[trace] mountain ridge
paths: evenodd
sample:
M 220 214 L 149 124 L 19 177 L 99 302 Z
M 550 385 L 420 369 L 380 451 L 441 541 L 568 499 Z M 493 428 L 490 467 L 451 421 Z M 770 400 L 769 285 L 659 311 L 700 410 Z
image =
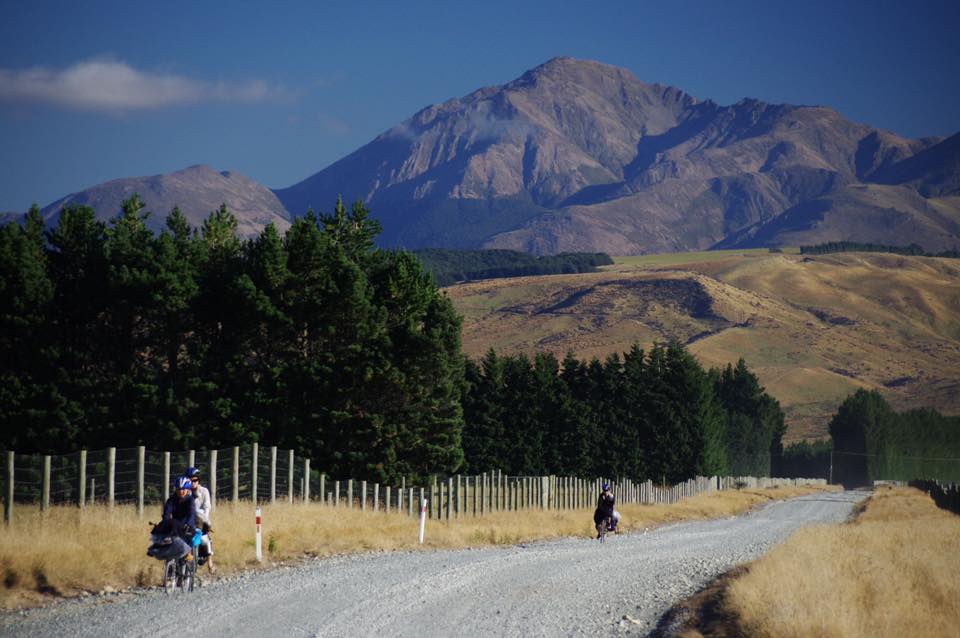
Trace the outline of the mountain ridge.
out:
M 151 209 L 165 212 L 178 203 L 195 226 L 223 201 L 239 216 L 243 234 L 254 234 L 272 219 L 282 231 L 290 218 L 330 206 L 339 197 L 364 201 L 385 229 L 378 241 L 386 247 L 502 248 L 542 254 L 570 251 L 636 254 L 848 240 L 892 244 L 917 243 L 932 251 L 960 248 L 960 135 L 914 139 L 852 121 L 830 107 L 770 103 L 748 97 L 726 107 L 671 86 L 642 82 L 631 71 L 595 61 L 558 56 L 507 82 L 423 108 L 363 146 L 303 180 L 272 191 L 246 177 L 196 166 L 171 174 L 111 181 L 62 198 L 43 209 L 50 220 L 66 202 L 92 203 L 105 218 L 119 210 L 119 202 L 136 188 Z
M 210 166 L 199 164 L 172 173 L 116 179 L 70 194 L 43 207 L 41 212 L 48 225 L 55 222 L 64 206 L 78 204 L 92 206 L 99 218 L 105 220 L 112 218 L 120 211 L 122 201 L 137 193 L 152 213 L 147 219 L 147 226 L 156 233 L 165 227 L 165 219 L 174 206 L 178 206 L 192 227 L 199 228 L 208 214 L 225 202 L 238 221 L 238 235 L 255 236 L 269 223 L 273 222 L 282 233 L 290 226 L 289 214 L 271 190 L 252 179 L 234 171 L 218 171 Z
M 807 215 L 802 235 L 812 242 L 871 237 L 870 241 L 894 238 L 883 228 L 896 228 L 897 236 L 937 250 L 960 246 L 960 205 L 948 198 L 957 192 L 953 167 L 960 151 L 943 138 L 910 139 L 846 119 L 831 107 L 772 104 L 748 97 L 728 106 L 694 97 L 675 87 L 643 83 L 627 70 L 596 62 L 563 57 L 553 59 L 503 85 L 479 89 L 465 96 L 426 107 L 351 154 L 293 186 L 275 191 L 289 210 L 301 210 L 346 191 L 364 200 L 385 225 L 384 243 L 412 248 L 427 246 L 502 248 L 542 253 L 576 250 L 629 254 L 703 249 L 723 245 L 781 245 L 800 231 L 782 236 L 776 231 L 783 223 L 767 225 L 789 210 L 823 209 L 824 220 Z M 889 191 L 889 204 L 864 202 L 850 189 L 875 178 L 903 191 Z M 855 211 L 860 221 L 852 226 L 832 218 Z M 930 160 L 910 164 L 910 158 L 926 153 Z M 931 206 L 924 195 L 947 199 Z

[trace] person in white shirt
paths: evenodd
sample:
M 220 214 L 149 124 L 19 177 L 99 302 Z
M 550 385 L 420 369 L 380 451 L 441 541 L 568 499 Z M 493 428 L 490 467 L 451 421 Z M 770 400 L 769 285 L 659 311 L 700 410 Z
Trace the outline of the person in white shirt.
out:
M 192 467 L 187 470 L 186 475 L 191 481 L 195 507 L 196 523 L 203 533 L 202 544 L 207 553 L 207 563 L 209 572 L 214 573 L 212 544 L 210 540 L 212 500 L 208 489 L 200 484 L 200 472 L 198 468 Z

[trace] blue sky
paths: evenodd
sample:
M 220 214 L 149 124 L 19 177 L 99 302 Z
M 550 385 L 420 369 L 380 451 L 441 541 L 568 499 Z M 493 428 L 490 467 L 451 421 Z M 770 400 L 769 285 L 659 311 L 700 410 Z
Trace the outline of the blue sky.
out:
M 948 135 L 960 130 L 960 48 L 956 43 L 959 2 L 728 1 L 485 2 L 231 2 L 0 2 L 0 211 L 19 211 L 113 178 L 169 172 L 200 163 L 240 172 L 273 188 L 289 186 L 332 163 L 425 106 L 465 94 L 482 86 L 502 84 L 558 54 L 593 59 L 627 68 L 644 81 L 674 85 L 698 97 L 728 104 L 747 96 L 773 102 L 829 105 L 852 119 L 909 136 Z

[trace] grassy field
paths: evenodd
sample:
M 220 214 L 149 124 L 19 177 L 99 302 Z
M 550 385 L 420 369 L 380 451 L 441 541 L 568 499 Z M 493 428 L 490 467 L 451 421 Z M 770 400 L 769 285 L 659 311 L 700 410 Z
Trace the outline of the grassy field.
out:
M 909 488 L 879 488 L 855 522 L 837 526 L 818 526 L 801 529 L 783 544 L 749 566 L 745 574 L 733 580 L 722 599 L 724 613 L 735 620 L 741 633 L 724 635 L 795 638 L 810 636 L 856 638 L 942 637 L 960 635 L 960 517 L 938 508 L 925 493 Z
M 215 561 L 219 575 L 268 567 L 279 562 L 354 552 L 457 548 L 507 544 L 559 537 L 592 537 L 592 510 L 550 512 L 525 511 L 520 514 L 505 512 L 444 522 L 428 520 L 424 546 L 417 545 L 418 519 L 397 514 L 363 513 L 356 509 L 335 508 L 318 504 L 279 504 L 262 506 L 264 563 L 256 563 L 254 544 L 254 510 L 249 503 L 223 503 L 214 512 Z M 149 543 L 149 515 L 140 520 L 133 506 L 94 506 L 83 509 L 62 505 L 43 513 L 36 507 L 18 507 L 11 527 L 0 528 L 0 564 L 4 585 L 0 590 L 0 609 L 43 604 L 64 596 L 113 588 L 160 585 L 161 563 L 144 554 Z M 627 504 L 620 507 L 623 518 L 621 526 L 626 531 L 642 529 L 674 521 L 723 517 L 740 512 L 766 501 L 800 495 L 827 488 L 778 488 L 710 493 L 689 498 L 673 505 L 644 506 Z
M 464 319 L 463 347 L 470 356 L 480 356 L 492 346 L 502 353 L 550 351 L 562 358 L 569 351 L 585 359 L 628 350 L 635 341 L 644 346 L 673 337 L 683 341 L 705 366 L 723 366 L 742 357 L 786 410 L 788 425 L 787 442 L 826 436 L 828 420 L 845 397 L 859 388 L 878 389 L 897 410 L 929 406 L 951 415 L 960 411 L 960 260 L 867 253 L 804 256 L 788 251 L 773 254 L 764 249 L 625 257 L 598 273 L 489 280 L 453 286 L 446 290 Z M 708 313 L 695 301 L 704 295 L 711 301 Z
M 695 262 L 711 262 L 739 256 L 746 257 L 757 257 L 771 254 L 769 249 L 765 248 L 751 249 L 707 251 L 680 253 L 671 253 L 648 255 L 620 256 L 614 257 L 615 264 L 612 268 L 619 266 L 640 267 L 656 267 L 673 266 Z M 784 254 L 799 254 L 799 247 L 786 247 L 780 250 Z

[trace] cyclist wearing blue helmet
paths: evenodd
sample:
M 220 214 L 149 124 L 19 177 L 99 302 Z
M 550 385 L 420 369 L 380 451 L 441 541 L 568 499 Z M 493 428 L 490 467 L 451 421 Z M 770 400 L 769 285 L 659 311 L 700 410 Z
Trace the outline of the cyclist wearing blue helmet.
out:
M 180 476 L 176 481 L 177 491 L 168 498 L 163 507 L 163 520 L 161 524 L 165 531 L 182 550 L 181 556 L 189 553 L 193 536 L 195 532 L 195 523 L 194 500 L 191 489 L 192 485 L 189 478 Z
M 608 482 L 602 484 L 602 490 L 598 498 L 597 506 L 594 515 L 594 523 L 598 530 L 598 537 L 599 539 L 601 526 L 605 524 L 610 518 L 611 524 L 615 526 L 614 519 L 614 511 L 615 497 Z

